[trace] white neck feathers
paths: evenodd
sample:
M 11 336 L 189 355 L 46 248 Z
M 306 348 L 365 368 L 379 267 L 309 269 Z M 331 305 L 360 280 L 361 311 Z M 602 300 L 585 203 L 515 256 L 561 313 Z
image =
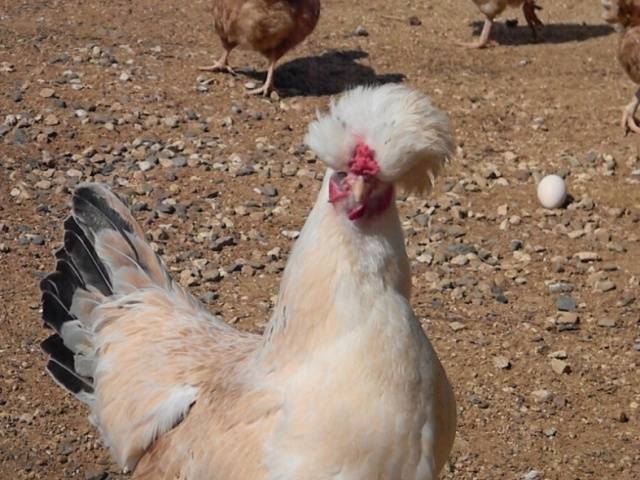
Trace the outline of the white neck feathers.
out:
M 265 350 L 285 349 L 291 352 L 298 350 L 303 351 L 319 347 L 346 333 L 367 320 L 375 299 L 384 294 L 393 291 L 409 299 L 410 291 L 410 277 L 409 264 L 404 245 L 404 240 L 396 208 L 393 204 L 387 211 L 372 219 L 355 223 L 340 215 L 328 201 L 328 182 L 325 181 L 317 201 L 290 256 L 283 278 L 277 305 L 265 335 Z

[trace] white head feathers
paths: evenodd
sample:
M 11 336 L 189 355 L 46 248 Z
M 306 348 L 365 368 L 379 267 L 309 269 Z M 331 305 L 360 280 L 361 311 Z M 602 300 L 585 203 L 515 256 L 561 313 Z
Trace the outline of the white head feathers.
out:
M 380 170 L 377 176 L 381 180 L 395 183 L 404 191 L 421 191 L 429 189 L 446 160 L 452 153 L 454 143 L 447 116 L 432 105 L 428 97 L 419 92 L 398 84 L 388 84 L 380 87 L 358 87 L 349 91 L 333 102 L 328 115 L 319 117 L 310 126 L 305 141 L 329 167 L 337 171 L 347 171 L 357 145 L 363 143 L 373 150 Z

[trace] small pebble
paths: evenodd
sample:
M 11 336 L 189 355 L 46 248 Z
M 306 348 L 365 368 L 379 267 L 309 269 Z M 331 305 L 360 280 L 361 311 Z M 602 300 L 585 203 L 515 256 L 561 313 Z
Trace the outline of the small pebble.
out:
M 507 357 L 503 356 L 496 356 L 498 357 L 494 357 L 493 362 L 495 367 L 499 369 L 510 369 L 512 365 L 510 361 Z
M 361 36 L 366 37 L 370 34 L 368 32 L 363 26 L 360 25 L 355 29 L 354 34 L 357 36 Z
M 563 360 L 555 358 L 554 357 L 551 361 L 551 367 L 554 372 L 559 375 L 571 373 L 571 368 L 569 364 Z
M 553 394 L 548 390 L 542 389 L 541 390 L 537 390 L 532 392 L 532 396 L 536 402 L 540 403 L 544 403 L 549 401 L 553 398 Z
M 617 324 L 615 319 L 609 318 L 603 318 L 598 320 L 597 325 L 601 327 L 608 328 L 615 328 Z

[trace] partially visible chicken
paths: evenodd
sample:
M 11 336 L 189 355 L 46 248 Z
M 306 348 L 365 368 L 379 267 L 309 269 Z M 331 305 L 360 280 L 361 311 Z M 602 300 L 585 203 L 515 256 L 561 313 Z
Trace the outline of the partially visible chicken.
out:
M 604 9 L 603 18 L 609 23 L 617 25 L 621 33 L 618 48 L 617 57 L 627 74 L 633 82 L 640 85 L 640 0 L 603 0 L 602 4 Z M 621 123 L 625 136 L 630 130 L 636 133 L 640 133 L 640 128 L 635 119 L 635 114 L 640 104 L 640 87 L 634 94 L 631 101 L 623 110 Z
M 492 26 L 495 18 L 505 10 L 507 6 L 514 7 L 522 6 L 527 23 L 531 29 L 533 37 L 537 39 L 537 34 L 536 27 L 543 25 L 535 11 L 542 8 L 537 6 L 534 0 L 472 0 L 485 16 L 485 20 L 481 34 L 477 41 L 468 43 L 460 43 L 460 45 L 471 48 L 483 48 L 488 44 Z
M 298 45 L 314 30 L 320 16 L 320 0 L 213 0 L 213 8 L 215 29 L 221 40 L 224 51 L 218 61 L 211 66 L 199 67 L 204 71 L 217 71 L 224 70 L 234 73 L 228 62 L 230 52 L 238 45 L 259 52 L 267 58 L 269 62 L 266 81 L 262 86 L 247 93 L 268 95 L 273 88 L 273 80 L 275 65 L 284 54 Z
M 123 201 L 101 184 L 81 184 L 73 194 L 73 213 L 65 222 L 64 247 L 56 253 L 56 270 L 41 282 L 44 322 L 56 332 L 42 343 L 49 356 L 47 370 L 57 382 L 89 405 L 92 421 L 117 462 L 143 480 L 370 480 L 374 479 L 435 480 L 449 454 L 455 435 L 456 413 L 454 396 L 446 374 L 410 305 L 411 276 L 400 220 L 395 204 L 396 188 L 417 193 L 428 189 L 454 147 L 447 119 L 425 96 L 399 85 L 353 89 L 332 106 L 330 114 L 312 123 L 306 141 L 328 166 L 318 198 L 290 255 L 270 322 L 263 336 L 239 332 L 213 315 L 171 278 Z

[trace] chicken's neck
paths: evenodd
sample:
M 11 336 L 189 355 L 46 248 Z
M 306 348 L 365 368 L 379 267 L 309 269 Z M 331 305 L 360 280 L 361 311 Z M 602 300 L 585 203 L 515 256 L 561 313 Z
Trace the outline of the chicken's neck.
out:
M 289 355 L 303 355 L 307 352 L 323 348 L 340 337 L 362 328 L 378 328 L 380 314 L 373 315 L 374 310 L 382 308 L 379 300 L 386 298 L 398 298 L 406 304 L 409 299 L 411 281 L 403 234 L 394 203 L 383 213 L 373 219 L 355 223 L 342 216 L 327 200 L 328 182 L 325 182 L 319 197 L 292 251 L 282 280 L 278 301 L 264 337 L 264 355 L 285 351 Z M 390 318 L 389 322 L 405 320 L 402 318 Z

